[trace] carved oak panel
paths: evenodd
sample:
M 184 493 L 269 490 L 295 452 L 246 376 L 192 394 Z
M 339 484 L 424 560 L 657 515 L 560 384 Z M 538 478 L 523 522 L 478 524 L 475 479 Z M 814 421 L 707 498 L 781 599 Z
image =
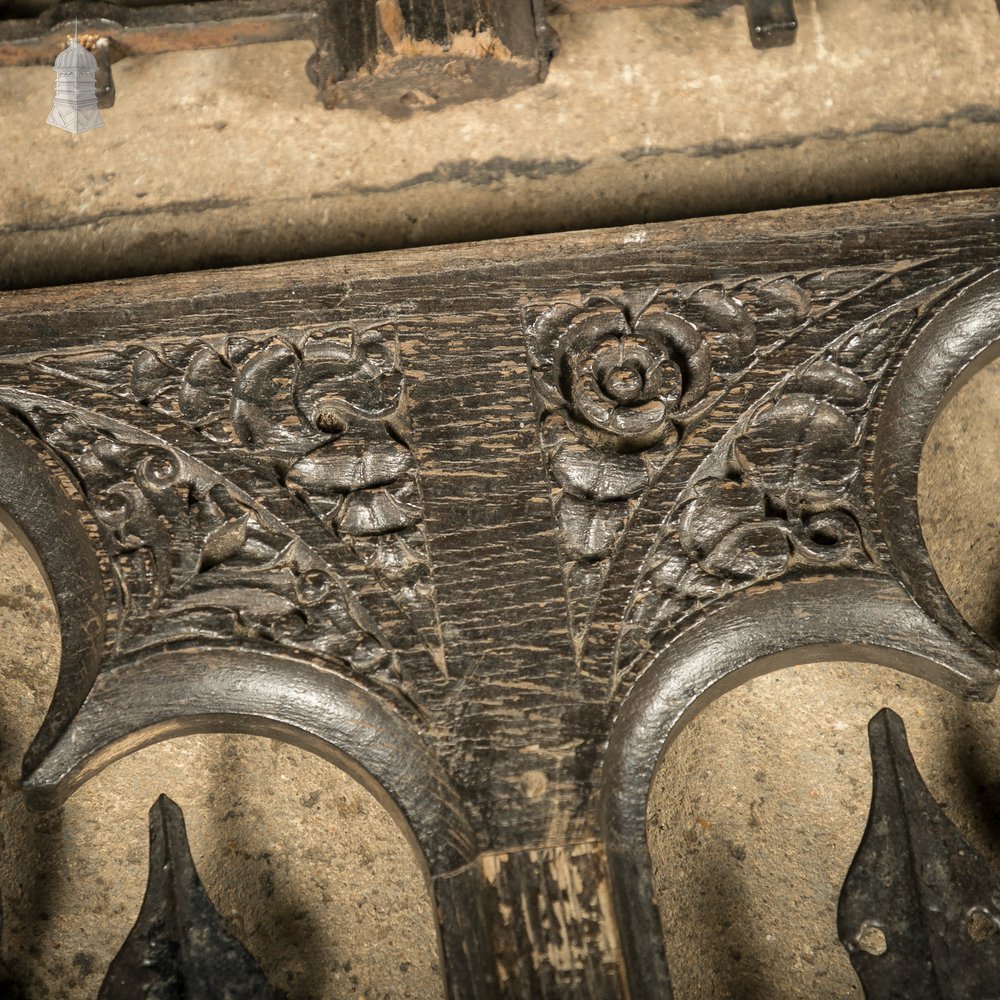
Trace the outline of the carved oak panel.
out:
M 942 402 L 1000 344 L 1000 247 L 996 191 L 112 283 L 10 294 L 0 299 L 0 505 L 43 564 L 61 616 L 63 665 L 50 712 L 25 761 L 25 788 L 36 806 L 52 806 L 112 760 L 154 741 L 193 731 L 244 731 L 284 738 L 337 762 L 377 792 L 413 839 L 435 898 L 450 996 L 670 996 L 646 845 L 645 802 L 652 775 L 676 731 L 707 702 L 752 675 L 787 664 L 850 656 L 917 673 L 970 698 L 991 698 L 997 682 L 997 654 L 967 627 L 940 586 L 921 539 L 915 487 L 922 443 Z

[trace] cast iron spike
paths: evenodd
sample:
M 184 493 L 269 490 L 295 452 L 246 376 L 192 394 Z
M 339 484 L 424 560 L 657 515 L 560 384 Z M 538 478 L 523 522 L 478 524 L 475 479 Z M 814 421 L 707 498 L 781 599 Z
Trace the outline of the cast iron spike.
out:
M 869 1000 L 996 1000 L 1000 995 L 1000 881 L 990 864 L 969 845 L 928 792 L 910 753 L 902 720 L 889 709 L 883 709 L 868 724 L 874 778 L 871 805 L 866 831 L 840 894 L 837 929 Z
M 253 957 L 227 930 L 202 885 L 190 853 L 182 812 L 175 803 L 162 794 L 150 810 L 150 860 L 147 890 L 137 922 L 110 967 L 99 994 L 99 1000 L 273 1000 L 273 993 Z

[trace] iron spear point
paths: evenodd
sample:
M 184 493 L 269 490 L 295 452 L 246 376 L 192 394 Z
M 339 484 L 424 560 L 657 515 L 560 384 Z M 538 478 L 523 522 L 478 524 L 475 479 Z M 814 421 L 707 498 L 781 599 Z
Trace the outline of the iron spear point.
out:
M 149 812 L 150 856 L 147 888 L 140 914 L 124 945 L 112 963 L 100 991 L 100 1000 L 273 1000 L 272 991 L 253 957 L 228 931 L 201 883 L 190 852 L 182 811 L 173 801 L 161 794 Z
M 890 709 L 883 709 L 868 724 L 874 778 L 871 807 L 863 839 L 845 880 L 838 906 L 838 932 L 869 1000 L 996 1000 L 1000 995 L 1000 880 L 990 864 L 965 840 L 928 791 L 910 753 L 903 721 Z

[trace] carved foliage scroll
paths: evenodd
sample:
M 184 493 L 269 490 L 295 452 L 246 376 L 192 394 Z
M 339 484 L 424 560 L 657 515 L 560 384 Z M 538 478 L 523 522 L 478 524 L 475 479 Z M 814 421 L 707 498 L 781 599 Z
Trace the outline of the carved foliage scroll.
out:
M 642 501 L 643 493 L 660 478 L 681 443 L 754 361 L 760 324 L 787 332 L 803 324 L 809 312 L 810 294 L 792 278 L 752 279 L 732 288 L 720 284 L 680 286 L 643 293 L 593 295 L 555 304 L 526 319 L 529 357 L 543 453 L 552 483 L 552 507 L 559 527 L 571 622 L 577 654 L 581 654 L 592 616 L 619 542 Z
M 678 626 L 689 612 L 736 591 L 797 571 L 839 567 L 885 572 L 871 525 L 863 514 L 862 444 L 869 430 L 875 396 L 903 346 L 930 309 L 956 284 L 953 280 L 929 287 L 862 321 L 784 375 L 739 416 L 703 460 L 679 495 L 644 563 L 627 613 L 616 657 L 616 678 L 641 658 L 656 639 Z
M 78 387 L 77 403 L 17 389 L 0 390 L 0 402 L 19 413 L 72 470 L 103 531 L 123 603 L 113 652 L 123 656 L 169 641 L 240 638 L 331 659 L 398 692 L 407 688 L 397 648 L 364 605 L 364 579 L 372 580 L 392 599 L 421 649 L 445 672 L 416 467 L 409 445 L 405 386 L 398 344 L 392 331 L 334 329 L 253 339 L 233 337 L 131 345 L 112 353 L 84 353 L 34 358 L 32 366 Z M 87 403 L 99 391 L 182 425 L 204 440 L 205 461 L 176 443 L 177 435 L 152 433 L 149 420 L 133 422 L 98 412 Z

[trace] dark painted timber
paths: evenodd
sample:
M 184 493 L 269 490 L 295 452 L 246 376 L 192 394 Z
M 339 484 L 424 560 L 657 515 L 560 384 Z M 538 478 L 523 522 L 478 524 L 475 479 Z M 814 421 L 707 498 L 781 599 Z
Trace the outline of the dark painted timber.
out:
M 648 789 L 678 730 L 715 697 L 755 675 L 794 663 L 861 658 L 921 676 L 967 698 L 992 698 L 997 682 L 997 652 L 968 628 L 940 585 L 923 542 L 916 500 L 921 449 L 942 402 L 1000 350 L 1000 196 L 985 191 L 11 293 L 0 298 L 0 504 L 45 571 L 59 614 L 64 659 L 49 713 L 25 760 L 24 788 L 35 807 L 53 807 L 110 762 L 154 741 L 205 730 L 263 734 L 306 747 L 348 771 L 380 797 L 412 841 L 434 899 L 447 992 L 451 997 L 670 997 L 645 827 Z

